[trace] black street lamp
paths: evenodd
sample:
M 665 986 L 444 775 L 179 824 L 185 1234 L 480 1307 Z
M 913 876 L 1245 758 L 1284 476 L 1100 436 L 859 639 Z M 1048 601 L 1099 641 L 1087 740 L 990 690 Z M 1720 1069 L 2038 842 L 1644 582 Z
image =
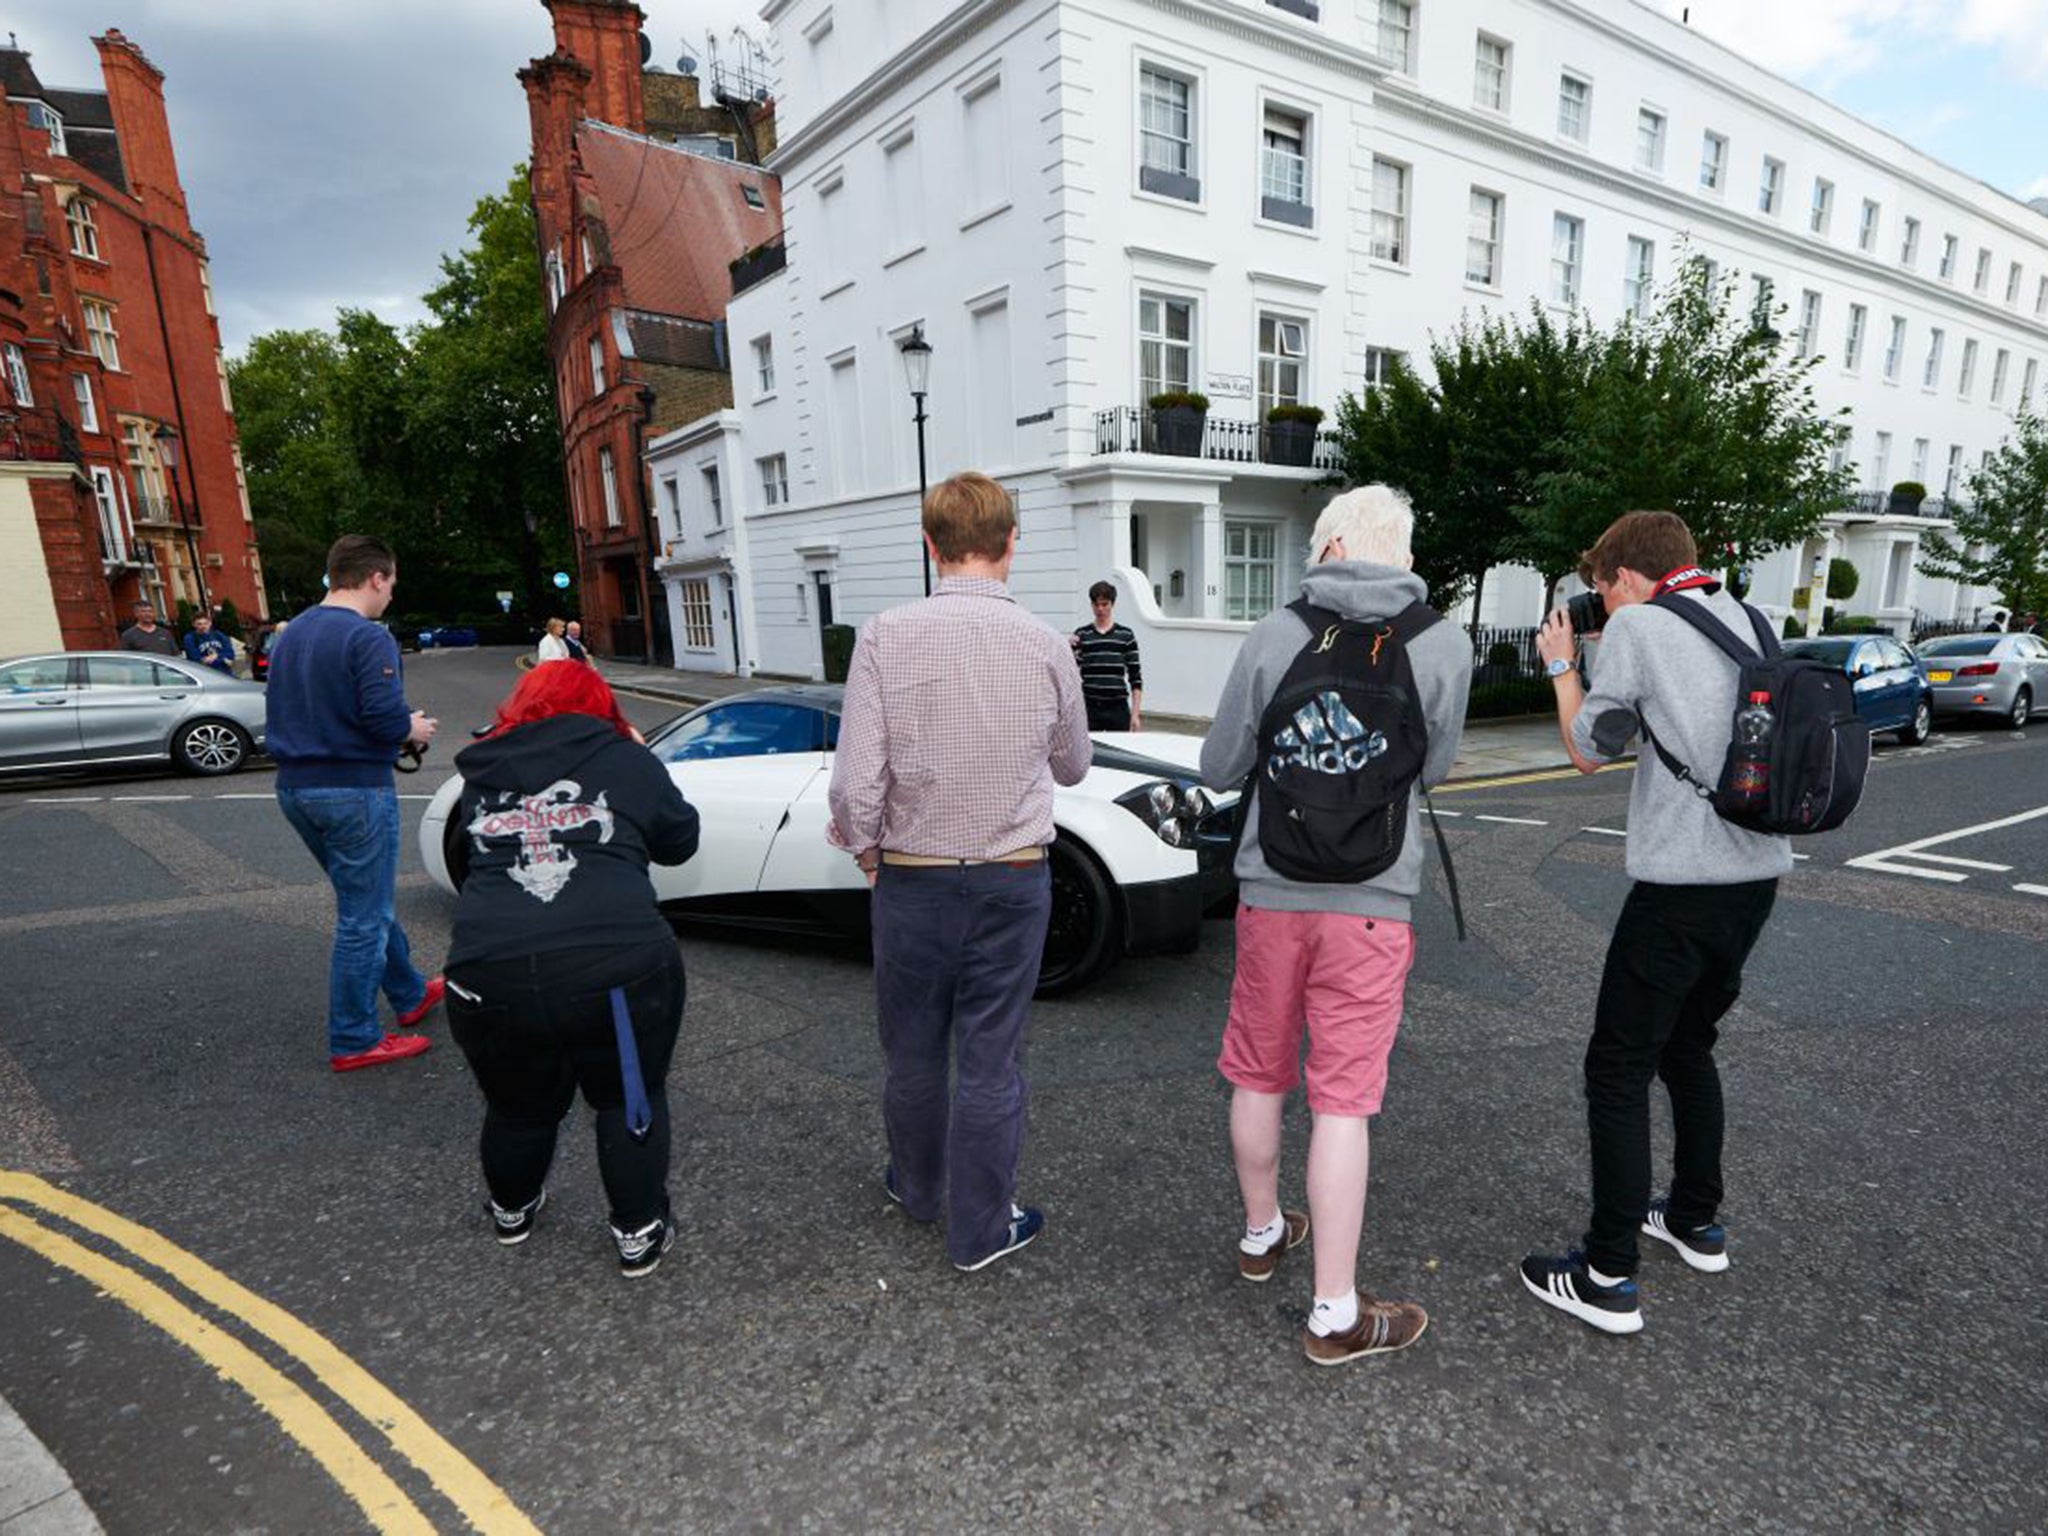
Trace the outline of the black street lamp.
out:
M 177 521 L 182 529 L 200 598 L 200 611 L 210 616 L 212 611 L 201 558 L 197 545 L 193 526 L 186 513 L 178 475 L 179 435 L 174 427 L 166 424 L 159 427 L 155 437 L 158 459 L 170 473 L 172 499 Z
M 913 326 L 912 332 L 899 344 L 910 392 L 914 402 L 918 452 L 920 546 L 923 565 L 924 591 L 927 598 L 931 593 L 931 572 L 929 552 L 924 545 L 922 534 L 922 510 L 927 490 L 927 470 L 925 428 L 927 417 L 925 404 L 928 388 L 932 348 L 924 338 L 921 322 Z

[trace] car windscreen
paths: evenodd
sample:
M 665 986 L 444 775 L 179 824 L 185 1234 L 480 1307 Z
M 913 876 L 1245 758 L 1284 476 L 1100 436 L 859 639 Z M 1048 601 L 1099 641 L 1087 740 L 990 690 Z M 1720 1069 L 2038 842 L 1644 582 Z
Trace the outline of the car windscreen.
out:
M 1856 642 L 1852 640 L 1811 640 L 1785 644 L 1783 649 L 1786 654 L 1809 659 L 1834 666 L 1840 666 L 1846 663 Z
M 678 762 L 733 757 L 788 754 L 821 750 L 823 732 L 820 712 L 802 705 L 766 700 L 715 704 L 661 730 L 649 743 L 663 761 Z
M 1926 642 L 1917 647 L 1921 657 L 1937 656 L 1976 656 L 1989 654 L 2003 637 L 1985 634 L 1938 638 Z

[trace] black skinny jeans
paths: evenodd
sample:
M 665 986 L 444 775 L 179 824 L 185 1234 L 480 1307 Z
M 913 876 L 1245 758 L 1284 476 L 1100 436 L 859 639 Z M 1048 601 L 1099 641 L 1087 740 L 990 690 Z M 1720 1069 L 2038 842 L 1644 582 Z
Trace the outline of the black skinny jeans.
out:
M 1739 997 L 1743 967 L 1773 908 L 1776 880 L 1720 886 L 1633 885 L 1610 943 L 1584 1068 L 1591 1149 L 1593 1216 L 1582 1244 L 1592 1267 L 1609 1276 L 1630 1276 L 1639 1265 L 1638 1235 L 1650 1203 L 1652 1176 L 1648 1093 L 1652 1078 L 1661 1078 L 1670 1096 L 1674 1130 L 1674 1171 L 1667 1216 L 1674 1227 L 1689 1228 L 1712 1223 L 1722 1199 L 1723 1098 L 1713 1053 L 1719 1023 Z
M 467 964 L 449 969 L 447 1007 L 452 1034 L 472 1067 L 487 1104 L 481 1139 L 482 1168 L 493 1200 L 506 1210 L 524 1207 L 540 1195 L 554 1154 L 558 1129 L 579 1088 L 596 1113 L 597 1156 L 615 1227 L 632 1232 L 669 1213 L 666 1180 L 670 1156 L 670 1114 L 665 1085 L 685 1002 L 685 976 L 681 956 L 672 941 L 650 945 L 582 947 L 508 960 Z M 629 1134 L 610 990 L 621 985 L 625 991 L 653 1123 L 643 1139 Z

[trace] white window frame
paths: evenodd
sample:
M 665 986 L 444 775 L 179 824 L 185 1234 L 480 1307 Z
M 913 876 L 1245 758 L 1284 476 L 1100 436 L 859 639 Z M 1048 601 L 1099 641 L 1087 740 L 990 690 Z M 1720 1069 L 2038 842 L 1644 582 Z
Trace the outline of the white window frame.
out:
M 1255 332 L 1255 406 L 1257 422 L 1264 423 L 1267 411 L 1275 404 L 1302 404 L 1308 395 L 1310 380 L 1310 318 L 1304 314 L 1262 307 L 1257 310 Z M 1282 389 L 1282 374 L 1292 370 L 1293 389 Z M 1269 327 L 1273 335 L 1269 345 Z
M 685 527 L 679 477 L 671 474 L 663 476 L 660 481 L 661 499 L 667 514 L 667 521 L 677 542 L 681 542 L 685 537 Z
M 1499 292 L 1502 278 L 1502 233 L 1504 228 L 1505 194 L 1475 185 L 1470 188 L 1468 199 L 1468 223 L 1464 279 L 1467 284 L 1491 292 Z
M 1988 295 L 1992 260 L 1992 253 L 1989 247 L 1980 247 L 1977 254 L 1972 283 L 1972 292 L 1981 295 Z
M 35 404 L 30 376 L 24 351 L 17 343 L 9 342 L 0 348 L 0 355 L 4 355 L 4 365 L 11 398 L 14 404 L 23 408 L 33 408 Z
M 1280 552 L 1280 525 L 1269 521 L 1227 518 L 1222 529 L 1224 618 L 1232 622 L 1254 622 L 1271 612 L 1279 602 Z M 1254 612 L 1253 575 L 1264 571 L 1267 603 Z M 1239 576 L 1242 592 L 1233 592 L 1233 575 Z
M 1148 59 L 1139 62 L 1138 102 L 1138 165 L 1140 172 L 1148 168 L 1200 182 L 1199 149 L 1198 81 L 1192 74 Z
M 1880 491 L 1889 489 L 1888 477 L 1894 436 L 1890 432 L 1881 430 L 1874 433 L 1872 487 Z
M 2005 296 L 2005 303 L 2012 307 L 2018 307 L 2020 291 L 2023 283 L 2023 264 L 2017 260 L 2009 263 L 2008 279 Z
M 91 204 L 91 199 L 81 192 L 72 196 L 65 204 L 65 212 L 69 249 L 74 256 L 96 261 L 102 260 L 97 227 Z
M 1826 178 L 1815 177 L 1809 215 L 1809 233 L 1826 238 L 1831 226 L 1835 192 L 1835 184 Z
M 81 431 L 95 433 L 100 432 L 99 417 L 96 399 L 89 375 L 79 372 L 71 374 L 74 397 L 79 409 L 79 426 Z
M 1923 389 L 1931 392 L 1938 389 L 1940 369 L 1945 341 L 1945 330 L 1940 327 L 1931 327 L 1929 335 L 1929 347 L 1923 370 Z
M 1989 403 L 1995 406 L 2002 404 L 2010 372 L 2011 352 L 2009 348 L 1999 348 L 1995 354 L 1989 394 Z
M 751 343 L 757 379 L 757 399 L 764 399 L 773 395 L 776 389 L 772 334 L 764 334 L 753 339 Z
M 107 369 L 121 371 L 115 308 L 104 301 L 92 298 L 81 298 L 81 309 L 90 348 Z
M 756 461 L 761 486 L 764 509 L 787 505 L 790 501 L 786 454 L 777 453 L 760 457 Z
M 1405 358 L 1406 353 L 1398 349 L 1368 346 L 1364 355 L 1363 388 L 1376 388 L 1385 384 L 1393 362 Z
M 1722 196 L 1726 189 L 1729 141 L 1726 136 L 1711 130 L 1704 130 L 1702 142 L 1699 182 L 1701 189 L 1716 196 Z
M 1643 173 L 1658 176 L 1663 175 L 1669 116 L 1660 108 L 1647 104 L 1639 105 L 1634 151 L 1633 169 Z
M 29 124 L 33 128 L 40 129 L 48 134 L 49 152 L 53 157 L 69 158 L 63 118 L 55 109 L 42 102 L 29 102 L 28 111 Z
M 1909 270 L 1913 269 L 1917 263 L 1921 224 L 1919 219 L 1908 216 L 1903 220 L 1900 260 L 1900 264 Z
M 98 465 L 88 467 L 105 547 L 104 558 L 111 564 L 127 564 L 131 540 L 124 514 L 116 476 L 110 468 Z
M 1567 142 L 1584 145 L 1589 139 L 1592 83 L 1589 78 L 1571 70 L 1562 70 L 1559 79 L 1556 131 L 1559 138 Z M 1568 116 L 1576 117 L 1576 131 L 1567 123 Z M 1577 87 L 1580 93 L 1575 100 L 1570 93 L 1570 87 Z
M 2036 301 L 2034 311 L 2036 317 L 2048 317 L 2048 274 L 2044 274 L 2038 279 Z
M 1260 198 L 1307 208 L 1313 207 L 1312 170 L 1312 114 L 1284 103 L 1263 100 L 1260 123 Z M 1291 151 L 1272 142 L 1276 136 L 1275 119 L 1282 120 L 1276 135 L 1285 140 L 1289 123 L 1296 129 L 1297 150 Z
M 1953 234 L 1946 234 L 1944 238 L 1943 252 L 1938 267 L 1938 275 L 1941 280 L 1953 283 L 1960 247 L 1959 237 Z
M 1925 484 L 1927 472 L 1927 465 L 1931 444 L 1930 439 L 1922 437 L 1915 439 L 1910 473 L 1907 478 L 1915 483 Z
M 1868 320 L 1868 310 L 1865 304 L 1851 303 L 1843 351 L 1843 365 L 1846 372 L 1859 373 Z
M 921 153 L 914 124 L 906 124 L 879 141 L 884 161 L 884 191 L 888 200 L 885 215 L 887 222 L 885 267 L 923 249 L 925 217 Z
M 710 524 L 713 529 L 721 529 L 725 526 L 720 472 L 717 463 L 699 465 L 710 516 Z
M 1399 73 L 1413 74 L 1415 58 L 1415 6 L 1408 0 L 1379 0 L 1376 18 L 1375 46 L 1380 58 Z M 1390 50 L 1389 41 L 1398 41 L 1398 48 Z
M 1199 390 L 1201 301 L 1198 295 L 1154 288 L 1142 288 L 1137 295 L 1136 322 L 1137 351 L 1134 363 L 1140 406 L 1148 405 L 1153 394 Z M 1171 337 L 1167 323 L 1168 310 L 1177 305 L 1187 309 L 1187 334 L 1184 339 Z M 1185 354 L 1186 383 L 1169 383 L 1166 361 L 1169 354 L 1177 352 Z M 1160 365 L 1155 375 L 1146 370 L 1146 348 L 1156 346 Z M 1147 306 L 1158 304 L 1158 329 L 1147 331 Z
M 2025 362 L 2022 372 L 2022 381 L 2016 404 L 2032 409 L 2034 396 L 2039 374 L 2039 359 L 2031 356 Z
M 622 510 L 615 461 L 611 446 L 607 444 L 599 447 L 599 465 L 605 516 L 605 527 L 610 528 L 622 527 Z
M 1883 381 L 1890 384 L 1897 384 L 1902 367 L 1908 324 L 1906 317 L 1895 314 L 1891 316 L 1891 329 L 1883 363 Z
M 1507 40 L 1480 30 L 1475 36 L 1473 104 L 1476 109 L 1506 116 L 1511 110 L 1513 44 Z
M 1412 199 L 1412 167 L 1407 163 L 1375 155 L 1372 162 L 1371 258 L 1376 262 L 1406 270 L 1410 262 L 1409 215 Z M 1384 208 L 1382 195 L 1383 171 L 1389 172 L 1396 195 L 1394 209 Z
M 593 335 L 588 341 L 588 352 L 591 386 L 593 397 L 602 396 L 608 387 L 606 373 L 604 349 L 601 335 Z
M 1009 168 L 1005 127 L 1000 117 L 1003 110 L 1002 73 L 994 69 L 962 85 L 959 90 L 959 137 L 966 168 L 966 190 L 970 205 L 961 227 L 968 227 L 1009 206 Z M 991 139 L 986 166 L 977 158 L 978 135 Z M 982 185 L 983 172 L 989 172 L 990 185 Z
M 1757 207 L 1761 215 L 1774 218 L 1778 217 L 1782 209 L 1785 172 L 1785 162 L 1766 155 L 1762 160 Z
M 1578 308 L 1583 280 L 1585 222 L 1583 218 L 1560 212 L 1554 212 L 1550 266 L 1549 303 L 1560 307 Z
M 1797 333 L 1796 357 L 1804 359 L 1814 356 L 1818 346 L 1821 318 L 1822 296 L 1818 290 L 1803 290 L 1801 297 L 1800 318 Z
M 1630 234 L 1627 238 L 1624 268 L 1624 309 L 1639 319 L 1648 319 L 1654 298 L 1655 242 L 1645 237 Z
M 1978 338 L 1965 338 L 1960 364 L 1958 384 L 1958 399 L 1968 400 L 1974 387 L 1976 367 L 1980 351 Z
M 682 616 L 683 642 L 685 649 L 694 652 L 709 652 L 717 649 L 709 580 L 702 577 L 686 578 L 678 584 L 678 605 Z
M 1858 249 L 1866 253 L 1875 254 L 1879 246 L 1882 211 L 1881 206 L 1876 200 L 1866 198 L 1861 201 L 1859 216 Z

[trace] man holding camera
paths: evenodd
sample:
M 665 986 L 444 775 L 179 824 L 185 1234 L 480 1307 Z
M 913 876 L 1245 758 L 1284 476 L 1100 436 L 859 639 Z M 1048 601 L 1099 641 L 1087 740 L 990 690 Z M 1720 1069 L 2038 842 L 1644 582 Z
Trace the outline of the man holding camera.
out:
M 1713 1055 L 1718 1025 L 1739 996 L 1743 967 L 1773 908 L 1777 880 L 1793 867 L 1788 839 L 1746 831 L 1721 818 L 1702 794 L 1644 751 L 1635 770 L 1628 824 L 1627 871 L 1634 880 L 1610 942 L 1584 1066 L 1591 1151 L 1593 1214 L 1580 1247 L 1560 1258 L 1532 1254 L 1519 1266 L 1523 1282 L 1538 1299 L 1606 1333 L 1634 1333 L 1644 1326 L 1635 1283 L 1639 1233 L 1666 1243 L 1692 1269 L 1716 1273 L 1727 1268 L 1726 1233 L 1715 1221 L 1722 1195 L 1723 1098 Z M 1555 687 L 1561 731 L 1572 762 L 1587 774 L 1620 756 L 1640 733 L 1691 766 L 1720 764 L 1728 751 L 1738 667 L 1708 638 L 1651 599 L 1699 604 L 1747 647 L 1754 635 L 1743 606 L 1699 567 L 1696 545 L 1684 520 L 1669 512 L 1630 512 L 1614 522 L 1588 552 L 1580 570 L 1600 599 L 1552 613 L 1538 643 Z M 1653 1201 L 1648 1095 L 1652 1078 L 1661 1078 L 1671 1098 L 1675 1169 L 1667 1198 Z M 1590 695 L 1583 692 L 1575 664 L 1577 634 L 1602 632 Z
M 406 1032 L 424 1019 L 443 996 L 443 978 L 424 979 L 411 963 L 408 939 L 394 912 L 401 825 L 393 775 L 394 759 L 404 746 L 425 749 L 438 722 L 406 704 L 396 643 L 379 621 L 391 601 L 396 579 L 395 556 L 380 539 L 348 534 L 335 542 L 327 555 L 328 596 L 296 617 L 270 651 L 266 744 L 279 765 L 275 790 L 282 812 L 328 876 L 336 895 L 336 927 L 330 964 L 328 1037 L 331 1069 L 343 1073 L 422 1055 L 431 1045 L 426 1036 Z M 395 1010 L 397 1030 L 387 1033 L 379 1021 L 376 996 L 381 989 Z

